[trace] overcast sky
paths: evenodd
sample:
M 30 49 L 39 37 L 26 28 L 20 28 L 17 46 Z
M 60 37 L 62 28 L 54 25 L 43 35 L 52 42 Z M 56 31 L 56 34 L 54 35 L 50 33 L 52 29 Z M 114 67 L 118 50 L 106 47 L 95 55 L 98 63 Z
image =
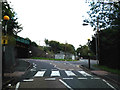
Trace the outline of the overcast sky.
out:
M 17 14 L 18 19 L 19 23 L 21 23 L 23 27 L 23 31 L 18 34 L 20 36 L 25 38 L 27 37 L 31 39 L 32 41 L 36 41 L 37 43 L 38 44 L 43 45 L 44 41 L 45 38 L 49 40 L 55 40 L 61 42 L 59 43 L 64 43 L 66 42 L 75 46 L 75 48 L 78 48 L 80 44 L 83 45 L 87 43 L 87 39 L 92 37 L 91 36 L 94 34 L 93 29 L 90 25 L 86 26 L 82 26 L 83 22 L 83 19 L 88 16 L 86 12 L 89 10 L 88 3 L 85 3 L 86 0 L 8 0 L 8 2 L 10 1 L 12 6 Z M 84 16 L 86 17 L 81 17 Z

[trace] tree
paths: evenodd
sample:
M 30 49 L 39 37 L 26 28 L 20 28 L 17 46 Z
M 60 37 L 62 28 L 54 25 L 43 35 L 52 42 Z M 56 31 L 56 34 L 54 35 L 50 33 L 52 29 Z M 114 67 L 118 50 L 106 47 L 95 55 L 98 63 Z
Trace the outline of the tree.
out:
M 102 29 L 98 32 L 99 34 L 99 47 L 97 47 L 99 49 L 99 53 L 98 53 L 100 65 L 104 65 L 109 67 L 116 68 L 120 69 L 120 66 L 118 64 L 119 59 L 120 59 L 119 55 L 120 51 L 119 52 L 120 46 L 120 29 L 119 31 L 120 27 L 120 0 L 119 2 L 109 3 L 93 3 L 91 4 L 91 8 L 89 12 L 88 12 L 90 15 L 90 19 L 88 20 L 83 20 L 86 22 L 90 23 L 92 27 L 94 27 L 95 31 L 97 29 L 97 25 L 99 29 Z M 90 49 L 95 53 L 96 53 L 96 36 L 95 34 L 92 38 L 92 41 L 90 43 Z
M 5 17 L 3 16 L 8 15 L 10 19 L 7 23 L 7 34 L 12 35 L 17 35 L 17 33 L 20 33 L 18 32 L 22 31 L 23 27 L 22 29 L 21 23 L 20 25 L 17 20 L 19 18 L 16 18 L 16 14 L 14 10 L 13 11 L 13 7 L 12 9 L 9 4 L 6 2 L 2 2 L 2 17 Z M 6 23 L 3 19 L 2 22 L 3 31 L 5 27 L 5 23 Z
M 97 30 L 97 26 L 99 29 L 103 29 L 107 28 L 111 27 L 109 28 L 116 27 L 120 27 L 119 25 L 120 21 L 120 1 L 118 2 L 111 3 L 107 3 L 101 2 L 102 3 L 98 2 L 100 3 L 96 2 L 97 3 L 93 2 L 90 4 L 91 8 L 90 11 L 86 12 L 89 14 L 89 18 L 84 20 L 84 22 L 89 23 L 90 23 L 91 26 L 94 27 L 94 30 Z
M 52 41 L 54 40 L 48 41 L 50 40 L 46 39 L 45 40 L 46 45 L 49 45 L 49 47 L 45 47 L 45 50 L 48 51 L 49 50 L 55 53 L 59 53 L 61 51 L 68 53 L 75 54 L 75 49 L 73 45 L 71 44 L 66 43 L 66 44 L 61 43 L 57 41 Z

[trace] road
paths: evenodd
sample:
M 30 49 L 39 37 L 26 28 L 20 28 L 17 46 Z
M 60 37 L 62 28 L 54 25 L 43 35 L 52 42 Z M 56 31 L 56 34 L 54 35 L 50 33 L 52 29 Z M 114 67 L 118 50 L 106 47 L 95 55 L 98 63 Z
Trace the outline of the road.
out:
M 42 88 L 46 89 L 50 88 L 53 89 L 57 88 L 61 89 L 64 88 L 66 90 L 78 90 L 78 89 L 82 90 L 86 90 L 90 89 L 92 90 L 96 89 L 99 90 L 103 89 L 108 90 L 116 90 L 113 85 L 112 85 L 105 80 L 90 73 L 86 71 L 85 71 L 77 65 L 75 63 L 66 61 L 61 61 L 43 60 L 36 60 L 30 59 L 26 61 L 28 61 L 33 64 L 33 68 L 31 69 L 30 70 L 24 77 L 14 86 L 15 90 L 18 90 L 22 88 L 22 89 L 26 88 L 30 88 L 34 89 L 39 88 L 44 89 Z

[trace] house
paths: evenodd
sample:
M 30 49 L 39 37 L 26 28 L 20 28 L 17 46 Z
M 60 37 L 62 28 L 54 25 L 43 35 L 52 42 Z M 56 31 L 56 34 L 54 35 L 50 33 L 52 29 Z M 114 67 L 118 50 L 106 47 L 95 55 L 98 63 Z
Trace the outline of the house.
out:
M 70 59 L 75 60 L 75 55 L 74 55 L 70 53 L 65 53 L 61 51 L 59 52 L 61 53 L 55 54 L 55 59 Z

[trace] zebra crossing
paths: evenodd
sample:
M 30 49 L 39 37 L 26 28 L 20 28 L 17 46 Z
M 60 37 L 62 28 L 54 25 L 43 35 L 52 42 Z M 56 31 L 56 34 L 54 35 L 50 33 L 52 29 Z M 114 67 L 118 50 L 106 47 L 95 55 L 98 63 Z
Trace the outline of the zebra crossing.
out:
M 51 70 L 49 76 L 52 77 L 58 77 L 62 76 L 63 73 L 61 72 L 64 72 L 64 74 L 66 77 L 77 76 L 75 77 L 79 76 L 88 77 L 92 77 L 92 75 L 87 73 L 88 72 L 82 71 L 75 71 L 79 73 L 80 74 L 76 74 L 75 72 L 68 70 L 61 71 L 57 70 Z M 48 71 L 46 70 L 42 71 L 37 71 L 37 73 L 33 76 L 36 77 L 45 77 L 45 73 Z

